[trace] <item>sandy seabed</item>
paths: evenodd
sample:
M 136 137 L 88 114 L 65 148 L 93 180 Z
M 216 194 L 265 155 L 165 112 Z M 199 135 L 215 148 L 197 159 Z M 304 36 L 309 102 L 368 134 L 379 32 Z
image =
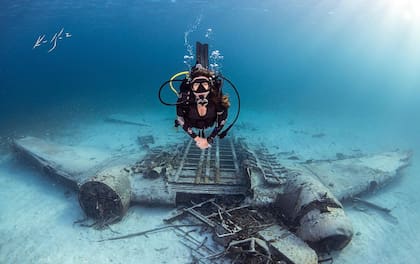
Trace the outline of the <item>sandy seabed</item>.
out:
M 166 230 L 127 239 L 97 242 L 102 239 L 135 232 L 151 229 L 162 225 L 162 220 L 173 208 L 154 208 L 137 205 L 131 206 L 122 221 L 112 225 L 110 229 L 99 230 L 82 226 L 74 222 L 85 217 L 79 205 L 76 191 L 56 182 L 18 160 L 12 152 L 3 150 L 0 155 L 0 263 L 192 263 L 190 250 L 183 245 L 174 231 Z M 400 178 L 379 192 L 363 198 L 392 210 L 392 217 L 374 210 L 359 211 L 351 204 L 345 204 L 346 211 L 353 224 L 355 235 L 349 245 L 341 251 L 333 253 L 334 263 L 418 263 L 416 251 L 420 246 L 420 217 L 418 192 L 420 185 L 420 161 L 416 154 L 420 148 L 413 138 L 401 136 L 398 129 L 392 130 L 383 127 L 384 123 L 358 118 L 348 119 L 293 113 L 274 114 L 248 111 L 243 113 L 231 133 L 235 136 L 244 138 L 252 144 L 263 144 L 273 153 L 293 151 L 300 160 L 336 158 L 337 153 L 350 154 L 357 152 L 368 154 L 397 149 L 411 149 L 414 153 L 411 166 L 405 169 Z M 57 129 L 49 129 L 43 138 L 62 144 L 96 147 L 115 153 L 120 151 L 138 153 L 140 159 L 147 152 L 137 144 L 137 137 L 143 135 L 153 135 L 155 142 L 154 146 L 177 143 L 187 139 L 187 135 L 180 129 L 177 133 L 173 126 L 172 115 L 164 113 L 143 113 L 139 119 L 148 126 L 142 126 L 105 122 L 105 116 L 66 124 Z M 32 134 L 20 132 L 22 136 Z M 138 113 L 125 113 L 139 116 Z

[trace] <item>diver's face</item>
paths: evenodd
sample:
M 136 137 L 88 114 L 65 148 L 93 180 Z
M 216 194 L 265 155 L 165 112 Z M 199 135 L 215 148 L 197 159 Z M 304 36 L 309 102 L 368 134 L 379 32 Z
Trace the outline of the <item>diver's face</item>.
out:
M 210 87 L 210 79 L 204 76 L 200 76 L 195 78 L 192 81 L 192 88 L 191 88 L 193 92 L 205 92 L 209 91 Z
M 198 105 L 205 106 L 209 103 L 208 102 L 207 96 L 209 95 L 210 91 L 210 79 L 204 76 L 200 76 L 193 79 L 192 82 L 191 88 L 196 98 L 196 102 Z

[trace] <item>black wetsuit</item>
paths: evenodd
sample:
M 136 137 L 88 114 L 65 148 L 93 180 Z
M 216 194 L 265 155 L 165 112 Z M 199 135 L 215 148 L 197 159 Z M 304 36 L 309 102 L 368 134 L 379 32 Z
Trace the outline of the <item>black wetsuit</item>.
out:
M 226 122 L 227 116 L 228 115 L 227 110 L 221 103 L 216 104 L 211 97 L 213 95 L 209 95 L 206 114 L 204 116 L 200 116 L 198 112 L 197 105 L 195 101 L 195 94 L 191 91 L 184 91 L 186 92 L 181 92 L 177 107 L 177 124 L 181 125 L 184 130 L 194 139 L 197 135 L 191 128 L 204 129 L 211 127 L 215 124 L 216 125 L 211 134 L 207 138 L 209 142 L 212 142 L 213 140 L 223 128 Z

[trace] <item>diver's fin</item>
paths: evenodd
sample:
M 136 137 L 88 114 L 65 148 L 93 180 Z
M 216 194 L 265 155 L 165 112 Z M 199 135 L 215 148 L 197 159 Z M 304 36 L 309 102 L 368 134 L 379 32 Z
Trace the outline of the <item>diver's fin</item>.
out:
M 196 64 L 199 64 L 205 68 L 208 69 L 209 62 L 208 53 L 208 44 L 203 44 L 197 41 L 196 44 Z

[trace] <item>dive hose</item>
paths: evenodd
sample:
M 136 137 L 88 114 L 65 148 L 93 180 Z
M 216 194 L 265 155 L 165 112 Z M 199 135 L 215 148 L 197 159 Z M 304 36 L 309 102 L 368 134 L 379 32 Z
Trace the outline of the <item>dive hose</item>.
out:
M 179 99 L 179 94 L 173 86 L 174 81 L 178 82 L 182 82 L 184 80 L 176 80 L 177 77 L 183 75 L 187 75 L 190 73 L 187 71 L 183 71 L 185 72 L 180 72 L 174 75 L 168 80 L 163 83 L 159 88 L 158 97 L 161 103 L 168 106 L 174 106 L 185 103 L 186 102 L 169 103 L 165 102 L 162 98 L 161 96 L 161 92 L 165 86 L 169 83 L 171 89 L 177 96 Z M 238 99 L 238 109 L 235 117 L 231 124 L 224 130 L 218 134 L 219 138 L 224 138 L 227 134 L 230 129 L 231 129 L 238 119 L 240 112 L 240 96 L 238 91 L 235 85 L 227 78 L 221 75 L 217 75 L 225 81 L 229 83 L 229 84 L 233 89 Z

